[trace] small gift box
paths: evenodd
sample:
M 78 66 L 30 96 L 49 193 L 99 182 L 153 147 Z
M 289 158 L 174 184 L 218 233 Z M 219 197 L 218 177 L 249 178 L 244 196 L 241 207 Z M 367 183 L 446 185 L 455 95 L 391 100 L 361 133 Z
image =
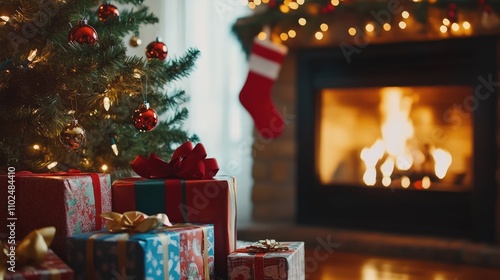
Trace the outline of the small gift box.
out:
M 55 227 L 49 227 L 32 231 L 19 243 L 15 245 L 11 244 L 6 246 L 2 246 L 3 252 L 1 259 L 0 270 L 0 279 L 11 280 L 37 280 L 48 279 L 73 280 L 73 270 L 69 267 L 49 248 L 55 233 Z
M 263 279 L 305 279 L 305 259 L 304 242 L 284 242 L 280 243 L 273 240 L 262 240 L 258 242 L 245 247 L 239 248 L 229 255 L 227 260 L 228 270 L 228 278 L 232 280 Z
M 161 213 L 168 213 L 171 222 L 213 224 L 215 233 L 215 271 L 216 275 L 224 278 L 227 274 L 227 266 L 226 261 L 227 257 L 236 247 L 236 205 L 235 180 L 231 177 L 222 177 L 212 178 L 216 173 L 218 168 L 215 159 L 207 159 L 205 150 L 202 144 L 198 144 L 193 148 L 192 142 L 186 142 L 177 149 L 168 163 L 159 158 L 153 154 L 147 159 L 139 156 L 132 162 L 132 169 L 143 178 L 125 178 L 114 181 L 112 185 L 112 207 L 114 212 L 123 212 L 137 210 L 146 214 Z
M 75 272 L 75 280 L 110 279 L 209 279 L 213 278 L 214 268 L 214 234 L 212 225 L 190 224 L 170 224 L 163 214 L 148 216 L 142 213 L 134 211 L 124 213 L 123 215 L 115 213 L 110 214 L 105 213 L 111 222 L 107 226 L 109 230 L 75 235 L 67 239 L 68 252 L 67 261 Z M 168 227 L 161 227 L 162 223 Z

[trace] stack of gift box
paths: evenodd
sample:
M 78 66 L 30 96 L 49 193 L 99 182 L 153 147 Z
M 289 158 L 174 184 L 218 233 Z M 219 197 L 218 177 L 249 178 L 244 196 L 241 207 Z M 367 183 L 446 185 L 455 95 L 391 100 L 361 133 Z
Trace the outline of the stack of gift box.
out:
M 236 249 L 236 201 L 235 178 L 216 175 L 218 169 L 216 159 L 208 158 L 203 145 L 186 142 L 175 151 L 169 163 L 152 154 L 147 159 L 139 155 L 130 165 L 140 177 L 122 178 L 111 183 L 110 174 L 83 173 L 76 171 L 41 174 L 18 172 L 14 177 L 0 176 L 0 205 L 7 205 L 15 200 L 15 207 L 0 210 L 0 219 L 12 223 L 13 227 L 0 229 L 0 233 L 7 237 L 0 248 L 0 280 L 5 279 L 304 279 L 304 250 L 302 242 L 284 243 L 277 246 L 259 243 Z M 15 185 L 15 198 L 7 192 L 9 185 Z M 26 260 L 22 259 L 23 254 L 37 257 Z

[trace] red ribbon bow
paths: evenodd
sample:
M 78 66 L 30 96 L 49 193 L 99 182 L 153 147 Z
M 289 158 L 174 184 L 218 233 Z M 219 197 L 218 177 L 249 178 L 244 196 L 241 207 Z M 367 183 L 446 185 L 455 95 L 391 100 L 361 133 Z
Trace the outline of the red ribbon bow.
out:
M 211 179 L 215 176 L 219 169 L 217 162 L 215 158 L 206 158 L 207 154 L 203 145 L 199 143 L 193 148 L 192 142 L 187 141 L 175 150 L 170 161 L 166 162 L 154 153 L 150 154 L 149 158 L 146 158 L 140 155 L 135 158 L 131 164 L 132 169 L 140 176 L 146 178 L 173 178 L 191 180 Z

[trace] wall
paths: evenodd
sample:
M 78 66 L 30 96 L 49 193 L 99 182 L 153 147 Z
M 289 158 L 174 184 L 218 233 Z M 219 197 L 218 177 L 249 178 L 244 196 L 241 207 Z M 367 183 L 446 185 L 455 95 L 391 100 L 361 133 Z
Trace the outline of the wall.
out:
M 295 139 L 296 129 L 296 107 L 295 103 L 296 97 L 296 51 L 290 51 L 287 56 L 282 66 L 280 74 L 274 85 L 272 92 L 272 96 L 277 109 L 281 112 L 285 119 L 286 125 L 285 130 L 282 135 L 275 139 L 265 139 L 257 135 L 255 137 L 255 142 L 253 147 L 254 163 L 253 168 L 254 186 L 252 192 L 253 211 L 252 216 L 254 222 L 293 223 L 295 214 L 296 202 L 296 143 Z

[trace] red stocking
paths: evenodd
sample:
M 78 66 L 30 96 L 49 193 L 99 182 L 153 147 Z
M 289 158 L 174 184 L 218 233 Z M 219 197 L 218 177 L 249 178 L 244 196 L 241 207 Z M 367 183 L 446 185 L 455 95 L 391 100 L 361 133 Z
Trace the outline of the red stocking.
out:
M 282 63 L 288 50 L 286 46 L 277 44 L 267 40 L 261 40 L 255 39 L 253 44 L 249 61 L 249 72 L 245 83 L 240 93 L 239 97 L 240 101 L 253 118 L 256 128 L 260 135 L 266 138 L 274 138 L 278 136 L 283 132 L 285 124 L 282 116 L 279 111 L 275 108 L 271 98 L 271 90 L 275 80 L 278 76 Z

